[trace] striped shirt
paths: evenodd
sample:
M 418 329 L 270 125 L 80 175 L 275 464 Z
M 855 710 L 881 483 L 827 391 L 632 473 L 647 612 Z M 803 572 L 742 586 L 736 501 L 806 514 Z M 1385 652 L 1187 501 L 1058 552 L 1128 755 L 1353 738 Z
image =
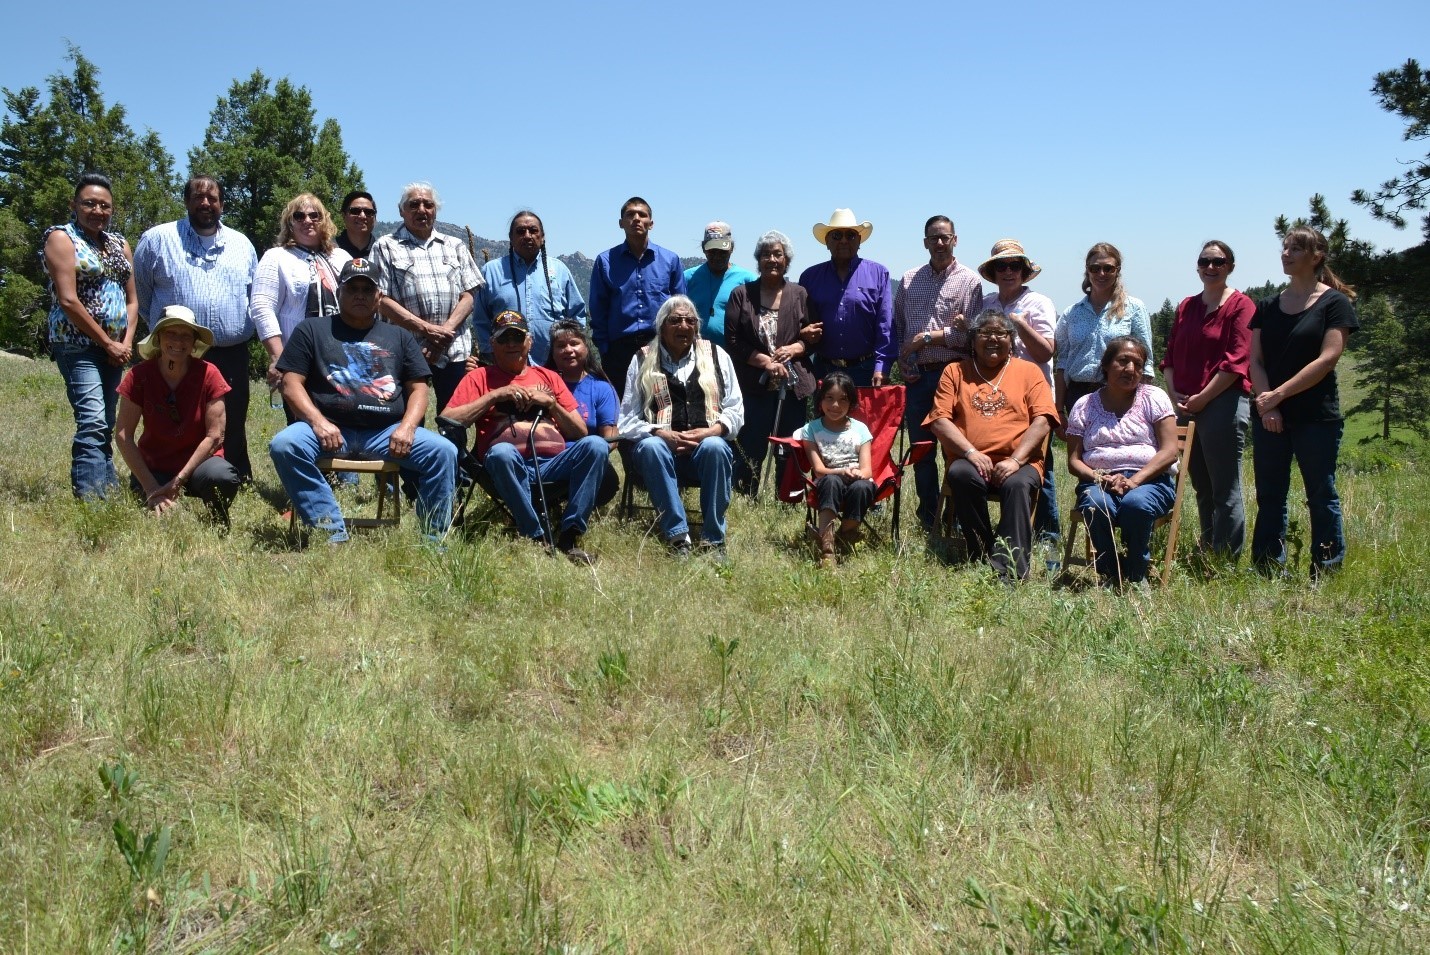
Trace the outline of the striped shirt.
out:
M 140 317 L 152 327 L 166 306 L 177 303 L 192 309 L 198 323 L 214 332 L 215 346 L 226 347 L 242 343 L 254 338 L 254 325 L 249 316 L 249 295 L 258 259 L 252 244 L 242 233 L 221 225 L 214 237 L 201 237 L 194 230 L 186 217 L 175 222 L 158 225 L 145 232 L 135 249 L 134 270 Z
M 968 331 L 954 326 L 954 320 L 961 314 L 968 323 L 978 314 L 983 300 L 982 285 L 978 274 L 955 260 L 943 272 L 935 273 L 929 264 L 906 272 L 895 290 L 893 337 L 899 351 L 916 337 L 926 332 L 946 331 L 948 343 L 930 344 L 913 354 L 914 364 L 901 361 L 900 366 L 905 380 L 915 380 L 919 375 L 916 364 L 955 362 L 970 357 Z

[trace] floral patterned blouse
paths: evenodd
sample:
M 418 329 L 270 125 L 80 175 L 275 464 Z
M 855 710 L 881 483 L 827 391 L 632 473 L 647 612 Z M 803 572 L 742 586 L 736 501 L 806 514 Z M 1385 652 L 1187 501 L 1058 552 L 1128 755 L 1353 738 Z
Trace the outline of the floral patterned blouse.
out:
M 57 225 L 47 229 L 42 240 L 40 256 L 48 272 L 43 250 L 51 232 L 62 230 L 69 236 L 75 247 L 76 287 L 79 300 L 97 322 L 114 341 L 122 340 L 127 328 L 127 306 L 125 289 L 133 270 L 125 253 L 125 242 L 118 233 L 106 232 L 101 234 L 102 246 L 93 244 L 73 221 L 64 225 Z M 51 281 L 50 287 L 53 303 L 48 316 L 49 340 L 52 344 L 92 345 L 93 341 L 72 323 L 59 304 Z

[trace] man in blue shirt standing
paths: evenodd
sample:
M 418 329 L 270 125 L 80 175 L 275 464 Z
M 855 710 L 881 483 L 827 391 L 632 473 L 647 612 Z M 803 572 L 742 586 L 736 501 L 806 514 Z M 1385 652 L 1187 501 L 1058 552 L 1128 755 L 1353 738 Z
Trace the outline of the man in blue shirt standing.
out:
M 705 227 L 702 240 L 702 249 L 706 259 L 705 263 L 686 270 L 684 276 L 688 295 L 695 303 L 701 319 L 701 336 L 721 346 L 726 347 L 724 327 L 726 304 L 730 294 L 738 285 L 756 280 L 756 274 L 746 269 L 730 265 L 734 244 L 730 226 L 722 221 L 713 221 Z
M 592 336 L 613 383 L 622 396 L 627 371 L 636 352 L 655 337 L 655 316 L 661 305 L 671 296 L 687 293 L 680 256 L 649 241 L 649 233 L 654 224 L 650 204 L 640 197 L 632 197 L 623 204 L 619 224 L 626 236 L 625 242 L 597 255 L 591 279 L 589 311 Z
M 183 198 L 188 214 L 186 218 L 153 227 L 142 235 L 134 254 L 134 275 L 140 315 L 152 328 L 168 305 L 182 305 L 192 310 L 198 323 L 213 332 L 214 341 L 204 358 L 216 366 L 231 389 L 225 396 L 226 428 L 222 451 L 244 482 L 253 479 L 246 438 L 246 422 L 250 398 L 249 343 L 255 336 L 255 326 L 249 314 L 249 294 L 258 259 L 251 241 L 240 232 L 222 225 L 222 186 L 212 177 L 199 175 L 184 185 Z M 282 337 L 276 334 L 262 342 L 274 362 L 282 352 Z

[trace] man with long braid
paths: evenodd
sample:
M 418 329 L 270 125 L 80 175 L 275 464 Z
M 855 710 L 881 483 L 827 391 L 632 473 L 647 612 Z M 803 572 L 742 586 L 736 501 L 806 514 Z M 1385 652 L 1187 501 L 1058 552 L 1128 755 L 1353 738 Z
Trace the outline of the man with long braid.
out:
M 492 364 L 492 324 L 495 316 L 509 310 L 518 312 L 526 319 L 531 337 L 530 363 L 544 366 L 549 355 L 551 326 L 560 320 L 572 320 L 586 325 L 586 304 L 569 270 L 560 260 L 548 258 L 543 223 L 533 211 L 522 210 L 513 217 L 509 226 L 510 252 L 485 264 L 481 270 L 485 285 L 474 297 L 472 320 L 476 346 L 484 364 Z

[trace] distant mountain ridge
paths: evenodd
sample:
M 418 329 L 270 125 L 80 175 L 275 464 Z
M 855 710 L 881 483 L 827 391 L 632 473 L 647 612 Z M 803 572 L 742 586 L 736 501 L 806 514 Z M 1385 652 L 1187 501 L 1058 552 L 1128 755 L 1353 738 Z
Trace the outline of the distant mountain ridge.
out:
M 435 227 L 439 232 L 469 243 L 479 267 L 487 261 L 506 255 L 510 250 L 510 243 L 506 240 L 493 240 L 471 233 L 466 228 L 439 221 Z M 595 261 L 580 251 L 556 256 L 572 273 L 573 278 L 586 300 L 590 301 L 590 283 Z M 374 228 L 374 236 L 379 237 L 391 233 L 400 225 L 400 221 L 378 222 Z M 682 263 L 686 269 L 704 263 L 703 257 L 682 258 Z

